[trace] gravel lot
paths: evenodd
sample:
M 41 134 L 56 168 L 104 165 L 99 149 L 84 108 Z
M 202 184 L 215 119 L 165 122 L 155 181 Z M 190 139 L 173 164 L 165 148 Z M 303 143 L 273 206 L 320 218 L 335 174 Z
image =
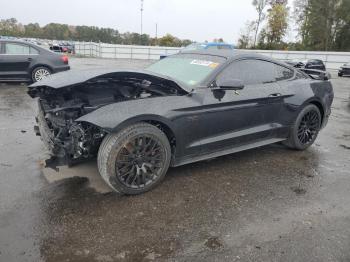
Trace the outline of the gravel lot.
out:
M 335 91 L 335 100 L 329 124 L 321 133 L 315 145 L 305 152 L 296 152 L 279 145 L 273 145 L 181 167 L 171 169 L 163 183 L 150 193 L 133 197 L 121 197 L 114 194 L 101 182 L 94 161 L 69 169 L 63 168 L 59 174 L 41 167 L 41 160 L 45 158 L 44 146 L 32 130 L 36 108 L 35 102 L 26 95 L 26 85 L 0 83 L 0 261 L 8 262 L 33 261 L 96 261 L 100 262 L 119 261 L 315 261 L 350 261 L 350 109 L 348 105 L 350 90 L 350 78 L 334 78 L 333 82 Z M 71 58 L 72 69 L 106 66 L 142 68 L 150 62 L 146 61 L 107 60 Z

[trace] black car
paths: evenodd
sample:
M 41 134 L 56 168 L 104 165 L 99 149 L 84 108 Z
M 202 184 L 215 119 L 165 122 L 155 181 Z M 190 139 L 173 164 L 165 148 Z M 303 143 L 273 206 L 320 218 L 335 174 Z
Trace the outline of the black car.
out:
M 64 51 L 63 52 L 63 47 L 59 45 L 50 45 L 49 49 L 54 52 L 59 53 L 63 53 Z
M 22 41 L 0 40 L 0 81 L 31 81 L 35 82 L 41 80 L 51 74 L 71 69 L 69 68 L 67 56 L 57 54 L 38 46 L 37 45 Z
M 298 60 L 292 61 L 288 61 L 287 63 L 295 67 L 296 68 L 306 69 L 315 70 L 326 71 L 326 67 L 322 60 L 316 59 L 309 59 L 311 60 L 301 61 L 296 61 Z
M 304 150 L 313 144 L 321 128 L 325 126 L 331 113 L 331 105 L 334 97 L 332 85 L 325 75 L 315 79 L 299 70 L 272 59 L 249 53 L 204 50 L 177 54 L 161 60 L 141 71 L 100 69 L 94 71 L 68 72 L 56 75 L 30 86 L 28 92 L 31 97 L 39 97 L 39 113 L 37 120 L 36 133 L 42 137 L 51 152 L 52 157 L 46 161 L 46 166 L 56 168 L 61 165 L 71 165 L 97 156 L 98 170 L 108 185 L 117 192 L 125 194 L 139 194 L 151 189 L 159 183 L 165 175 L 169 166 L 178 166 L 270 144 L 280 142 L 294 149 Z
M 340 77 L 348 75 L 346 76 L 350 76 L 350 63 L 347 63 L 345 64 L 341 67 L 340 68 L 338 72 L 338 76 Z

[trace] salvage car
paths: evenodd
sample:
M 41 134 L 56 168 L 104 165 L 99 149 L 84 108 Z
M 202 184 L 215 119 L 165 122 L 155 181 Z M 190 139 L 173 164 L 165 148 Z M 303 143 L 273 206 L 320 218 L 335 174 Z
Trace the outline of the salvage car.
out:
M 170 166 L 174 167 L 190 163 L 280 142 L 295 150 L 305 150 L 314 143 L 320 130 L 326 125 L 331 112 L 331 105 L 334 97 L 332 85 L 327 76 L 311 77 L 301 71 L 281 62 L 257 54 L 226 51 L 215 51 L 203 50 L 177 54 L 158 61 L 144 70 L 125 70 L 103 69 L 75 72 L 71 71 L 58 74 L 30 86 L 28 93 L 33 98 L 38 98 L 39 112 L 35 132 L 41 136 L 51 153 L 51 158 L 46 161 L 46 166 L 56 169 L 63 165 L 72 165 L 97 156 L 98 169 L 102 177 L 113 190 L 122 194 L 138 194 L 148 191 L 160 183 Z
M 340 77 L 345 76 L 350 76 L 350 63 L 347 63 L 342 66 L 340 68 L 338 72 L 338 76 Z
M 12 81 L 35 82 L 41 80 L 49 75 L 59 72 L 65 71 L 70 69 L 68 58 L 67 56 L 57 54 L 31 43 L 18 40 L 0 40 L 0 81 L 5 81 L 7 82 Z

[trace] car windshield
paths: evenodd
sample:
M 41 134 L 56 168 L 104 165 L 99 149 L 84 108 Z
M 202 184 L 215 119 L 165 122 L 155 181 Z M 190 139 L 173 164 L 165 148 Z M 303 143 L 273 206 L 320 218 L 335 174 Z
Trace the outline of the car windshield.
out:
M 153 64 L 146 69 L 153 72 L 172 78 L 177 81 L 182 82 L 190 86 L 194 86 L 200 83 L 207 77 L 220 65 L 226 61 L 226 59 L 222 57 L 206 55 L 176 55 L 161 60 Z

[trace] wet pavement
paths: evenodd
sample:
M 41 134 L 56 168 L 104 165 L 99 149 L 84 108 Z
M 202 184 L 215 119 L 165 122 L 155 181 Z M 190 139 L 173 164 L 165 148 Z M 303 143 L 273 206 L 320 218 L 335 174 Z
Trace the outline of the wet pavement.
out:
M 164 182 L 154 190 L 141 196 L 128 197 L 115 195 L 103 183 L 99 177 L 94 160 L 71 169 L 63 168 L 59 174 L 42 168 L 41 160 L 45 158 L 44 148 L 39 138 L 35 136 L 32 130 L 36 108 L 36 103 L 26 95 L 26 86 L 17 84 L 0 84 L 0 262 L 23 261 L 96 261 L 100 262 L 119 261 L 341 261 L 350 261 L 350 109 L 348 105 L 350 90 L 350 78 L 334 78 L 333 82 L 335 91 L 335 100 L 329 124 L 321 133 L 314 146 L 304 152 L 292 151 L 278 144 L 235 154 L 212 160 L 170 169 Z M 148 62 L 87 59 L 71 59 L 72 68 L 94 67 L 108 64 L 118 67 L 142 67 Z

